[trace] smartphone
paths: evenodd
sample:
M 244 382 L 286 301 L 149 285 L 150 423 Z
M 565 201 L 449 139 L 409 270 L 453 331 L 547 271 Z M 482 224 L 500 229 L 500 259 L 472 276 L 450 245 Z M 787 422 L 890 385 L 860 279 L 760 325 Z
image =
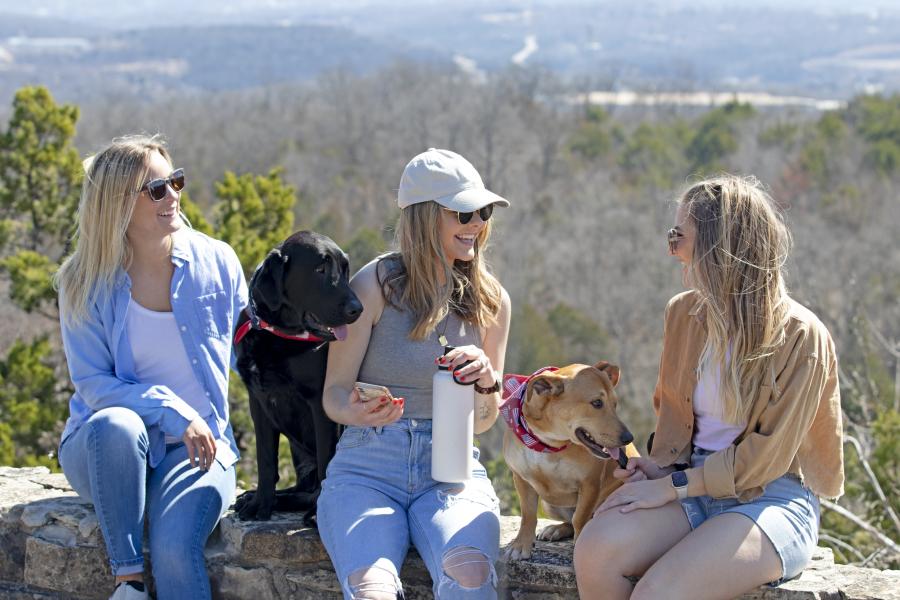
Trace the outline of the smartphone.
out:
M 361 382 L 357 382 L 353 385 L 358 391 L 361 401 L 366 402 L 377 400 L 382 397 L 392 398 L 391 393 L 387 387 L 379 385 Z

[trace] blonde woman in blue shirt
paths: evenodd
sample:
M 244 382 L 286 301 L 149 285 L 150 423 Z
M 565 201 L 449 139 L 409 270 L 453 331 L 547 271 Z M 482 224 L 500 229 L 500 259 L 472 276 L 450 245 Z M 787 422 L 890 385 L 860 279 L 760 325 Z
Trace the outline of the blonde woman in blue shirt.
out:
M 78 218 L 76 248 L 57 273 L 63 345 L 75 390 L 59 453 L 60 463 L 74 490 L 94 503 L 116 584 L 112 599 L 146 599 L 142 543 L 145 515 L 149 521 L 149 545 L 158 599 L 211 597 L 203 552 L 206 540 L 233 498 L 238 452 L 229 421 L 227 394 L 233 321 L 246 303 L 246 286 L 240 263 L 231 247 L 186 227 L 180 212 L 180 192 L 184 185 L 184 170 L 175 168 L 163 143 L 156 137 L 137 136 L 117 139 L 87 162 Z

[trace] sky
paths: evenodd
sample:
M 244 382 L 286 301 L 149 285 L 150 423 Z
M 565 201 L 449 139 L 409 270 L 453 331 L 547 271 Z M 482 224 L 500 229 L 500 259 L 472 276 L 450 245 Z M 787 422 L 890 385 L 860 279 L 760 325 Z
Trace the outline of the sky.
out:
M 81 17 L 89 19 L 112 15 L 127 10 L 134 15 L 145 14 L 149 20 L 170 10 L 185 9 L 184 0 L 131 0 L 123 6 L 121 0 L 0 0 L 0 12 L 39 15 L 77 20 Z M 288 9 L 292 11 L 322 13 L 332 9 L 349 10 L 358 7 L 384 6 L 386 10 L 402 7 L 408 11 L 410 4 L 409 0 L 329 0 L 325 2 L 317 0 L 191 0 L 188 5 L 193 10 L 215 13 L 221 11 L 234 12 Z M 900 4 L 895 0 L 819 0 L 650 0 L 655 3 L 676 7 L 690 7 L 707 6 L 711 8 L 736 7 L 759 7 L 765 5 L 772 7 L 861 12 L 883 11 L 900 12 Z M 465 0 L 465 4 L 486 9 L 524 7 L 531 5 L 577 4 L 611 4 L 610 0 L 514 0 Z M 447 4 L 447 0 L 417 0 L 425 4 Z M 612 0 L 621 4 L 624 0 Z

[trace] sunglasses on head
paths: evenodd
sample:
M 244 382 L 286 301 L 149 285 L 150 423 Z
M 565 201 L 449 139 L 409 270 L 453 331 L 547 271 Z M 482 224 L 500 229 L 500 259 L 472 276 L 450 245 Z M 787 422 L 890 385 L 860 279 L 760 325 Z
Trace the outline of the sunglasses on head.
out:
M 174 191 L 179 192 L 184 188 L 185 180 L 184 168 L 180 168 L 173 171 L 168 177 L 154 179 L 148 182 L 141 187 L 140 191 L 146 190 L 153 201 L 158 202 L 162 200 L 167 194 L 166 185 L 170 186 Z
M 493 203 L 485 206 L 476 211 L 466 212 L 455 211 L 448 209 L 443 209 L 456 214 L 458 223 L 462 225 L 468 224 L 472 219 L 475 213 L 477 212 L 484 223 L 491 218 L 494 208 Z

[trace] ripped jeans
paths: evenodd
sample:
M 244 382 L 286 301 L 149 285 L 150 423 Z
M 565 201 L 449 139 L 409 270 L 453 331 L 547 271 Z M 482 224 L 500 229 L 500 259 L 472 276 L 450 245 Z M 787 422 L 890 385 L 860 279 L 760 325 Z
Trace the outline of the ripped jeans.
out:
M 464 483 L 438 483 L 431 478 L 431 421 L 426 419 L 402 419 L 379 430 L 374 428 L 348 427 L 339 441 L 336 455 L 329 464 L 318 502 L 318 520 L 320 536 L 332 560 L 345 597 L 349 599 L 366 596 L 366 589 L 403 596 L 398 572 L 412 543 L 421 555 L 432 577 L 434 597 L 440 600 L 456 598 L 496 598 L 497 578 L 494 565 L 499 553 L 499 502 L 483 467 L 477 460 L 479 451 L 473 448 L 476 460 L 472 479 Z M 357 585 L 358 573 L 371 567 L 382 570 L 389 583 Z M 459 565 L 469 573 L 460 578 Z

